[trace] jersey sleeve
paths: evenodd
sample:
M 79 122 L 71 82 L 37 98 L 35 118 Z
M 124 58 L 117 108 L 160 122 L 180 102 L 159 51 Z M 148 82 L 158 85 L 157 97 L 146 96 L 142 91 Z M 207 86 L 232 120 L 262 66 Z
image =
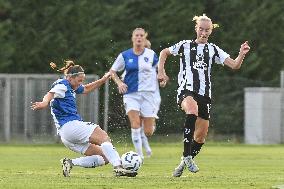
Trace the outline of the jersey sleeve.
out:
M 171 54 L 175 56 L 178 55 L 179 55 L 179 51 L 181 46 L 186 42 L 186 40 L 182 40 L 184 41 L 181 41 L 173 45 L 168 48 Z
M 114 72 L 119 72 L 123 70 L 124 70 L 125 66 L 125 62 L 122 54 L 121 52 L 118 57 L 116 59 L 111 68 L 111 70 L 116 71 Z
M 55 84 L 51 89 L 49 92 L 54 93 L 54 98 L 64 98 L 65 96 L 65 92 L 67 91 L 67 87 L 63 84 Z
M 84 86 L 82 85 L 80 85 L 75 91 L 76 94 L 82 94 L 84 91 Z
M 217 52 L 217 56 L 215 56 L 215 63 L 224 65 L 224 62 L 226 58 L 230 57 L 230 55 L 217 46 L 215 45 L 216 50 Z
M 157 55 L 158 54 L 154 53 L 153 62 L 153 67 L 156 67 L 158 63 L 158 59 L 159 60 Z

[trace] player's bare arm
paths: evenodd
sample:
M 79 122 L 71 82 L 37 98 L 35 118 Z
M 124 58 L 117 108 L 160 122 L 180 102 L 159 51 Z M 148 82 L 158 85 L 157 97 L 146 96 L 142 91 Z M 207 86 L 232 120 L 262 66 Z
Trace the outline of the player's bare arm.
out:
M 113 81 L 117 84 L 119 93 L 122 94 L 126 93 L 127 91 L 128 86 L 119 78 L 117 74 L 114 70 L 110 70 L 111 77 Z
M 168 48 L 164 48 L 166 49 L 163 49 L 160 53 L 158 65 L 158 79 L 160 83 L 160 84 L 163 88 L 166 84 L 166 83 L 169 79 L 169 78 L 166 74 L 164 66 L 167 58 L 171 54 Z
M 49 92 L 42 98 L 44 99 L 40 102 L 36 102 L 32 103 L 31 108 L 33 110 L 43 109 L 47 107 L 49 103 L 54 97 L 54 93 Z
M 98 88 L 106 82 L 111 76 L 110 72 L 107 72 L 103 77 L 98 80 L 95 81 L 87 84 L 85 85 L 84 86 L 84 90 L 83 94 L 86 94 Z
M 247 41 L 243 43 L 240 48 L 239 54 L 237 58 L 235 60 L 230 58 L 231 57 L 226 58 L 226 61 L 225 59 L 224 64 L 232 69 L 240 69 L 240 68 L 242 64 L 246 54 L 249 52 L 250 48 L 249 43 L 248 45 L 248 41 Z

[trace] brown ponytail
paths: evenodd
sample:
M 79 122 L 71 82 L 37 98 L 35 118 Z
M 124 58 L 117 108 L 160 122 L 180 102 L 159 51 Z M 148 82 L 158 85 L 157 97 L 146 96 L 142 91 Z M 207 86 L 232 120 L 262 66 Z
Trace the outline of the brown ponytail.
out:
M 64 66 L 62 68 L 58 68 L 56 64 L 54 62 L 50 62 L 50 66 L 53 70 L 54 69 L 59 72 L 63 73 L 67 76 L 68 75 L 73 76 L 83 73 L 84 75 L 84 71 L 83 68 L 79 65 L 75 65 L 75 63 L 71 60 L 64 60 Z

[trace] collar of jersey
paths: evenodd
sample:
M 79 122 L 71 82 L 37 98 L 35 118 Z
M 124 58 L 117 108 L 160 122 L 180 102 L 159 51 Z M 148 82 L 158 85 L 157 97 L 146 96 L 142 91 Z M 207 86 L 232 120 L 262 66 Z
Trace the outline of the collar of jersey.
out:
M 145 47 L 143 51 L 140 55 L 136 55 L 134 52 L 133 48 L 131 48 L 133 55 L 138 56 L 139 56 L 143 55 L 146 49 Z

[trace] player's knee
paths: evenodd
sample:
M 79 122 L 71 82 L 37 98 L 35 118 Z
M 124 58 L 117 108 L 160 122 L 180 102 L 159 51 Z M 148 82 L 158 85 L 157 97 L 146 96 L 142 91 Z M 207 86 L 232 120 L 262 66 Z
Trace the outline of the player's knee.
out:
M 198 106 L 195 104 L 191 102 L 185 102 L 182 104 L 182 108 L 186 114 L 196 114 L 194 115 L 198 116 Z
M 109 136 L 108 135 L 105 131 L 103 131 L 100 137 L 101 139 L 101 143 L 106 142 L 110 142 L 111 141 Z
M 140 121 L 136 120 L 132 121 L 131 122 L 131 128 L 137 129 L 140 128 Z
M 93 131 L 95 132 L 91 135 L 89 139 L 91 143 L 100 145 L 101 144 L 104 142 L 109 142 L 111 141 L 108 135 L 104 130 L 100 129 L 100 130 Z
M 190 101 L 186 101 L 182 103 L 182 109 L 184 110 L 186 114 L 196 114 L 194 115 L 198 116 L 198 107 L 196 103 L 197 102 Z
M 188 107 L 184 108 L 185 113 L 188 114 L 193 114 L 197 116 L 198 116 L 198 108 L 196 107 L 186 106 Z

